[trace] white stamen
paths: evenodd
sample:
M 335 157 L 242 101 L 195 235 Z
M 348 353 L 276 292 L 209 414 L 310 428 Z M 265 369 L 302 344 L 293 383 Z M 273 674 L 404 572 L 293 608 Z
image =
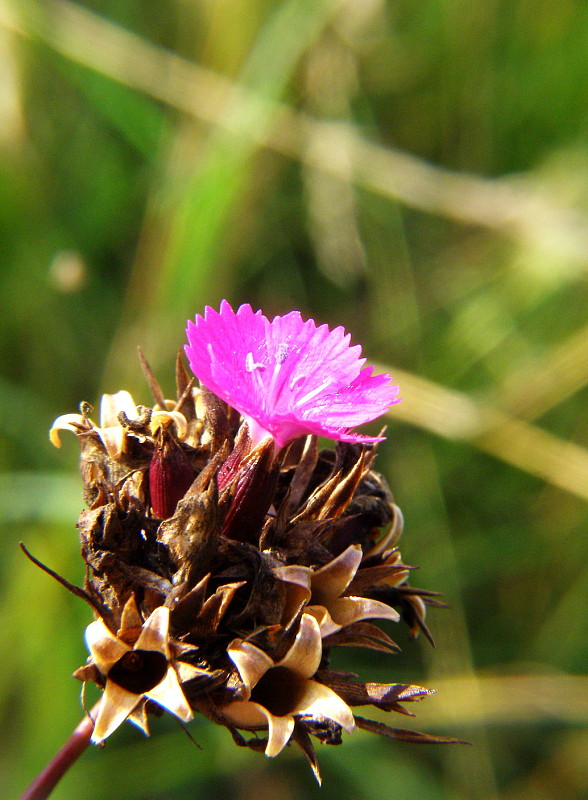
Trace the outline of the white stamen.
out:
M 274 367 L 269 385 L 267 389 L 267 394 L 264 407 L 269 408 L 275 407 L 284 384 L 279 383 L 279 378 L 282 366 L 289 356 L 291 349 L 286 343 L 281 343 L 277 348 L 275 353 L 276 363 Z
M 292 392 L 299 386 L 301 386 L 304 384 L 308 377 L 306 374 L 302 374 L 293 377 L 289 384 L 289 391 Z
M 266 365 L 255 361 L 252 352 L 248 352 L 245 361 L 245 367 L 247 372 L 251 374 L 254 382 L 256 385 L 257 391 L 262 399 L 265 396 L 266 392 L 263 379 L 262 374 L 266 369 Z
M 267 392 L 266 407 L 270 408 L 276 404 L 279 393 L 279 389 L 277 385 L 278 379 L 281 369 L 281 364 L 279 361 L 274 367 L 270 383 Z
M 266 369 L 265 365 L 259 362 L 254 362 L 253 352 L 248 352 L 246 358 L 245 364 L 247 372 L 253 372 L 256 370 L 260 370 L 262 371 Z
M 332 383 L 332 379 L 328 379 L 318 387 L 305 395 L 301 398 L 296 401 L 295 407 L 298 407 L 306 404 L 306 403 L 317 395 L 321 393 Z

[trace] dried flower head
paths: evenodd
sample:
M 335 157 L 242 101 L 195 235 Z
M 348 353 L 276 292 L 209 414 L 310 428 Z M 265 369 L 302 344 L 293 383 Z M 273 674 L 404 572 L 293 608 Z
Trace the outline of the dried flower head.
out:
M 86 639 L 93 663 L 105 681 L 104 694 L 92 737 L 93 742 L 98 743 L 107 737 L 148 698 L 186 722 L 193 718 L 193 714 L 181 688 L 172 653 L 172 646 L 168 639 L 169 619 L 169 609 L 162 606 L 155 609 L 146 621 L 142 621 L 134 595 L 129 598 L 123 611 L 120 630 L 116 637 L 99 617 L 86 628 Z M 124 640 L 129 638 L 135 642 L 132 646 Z
M 192 371 L 206 387 L 242 414 L 248 423 L 252 437 L 256 442 L 271 434 L 280 448 L 297 436 L 316 434 L 343 441 L 375 442 L 379 438 L 350 433 L 349 429 L 378 417 L 399 400 L 396 396 L 398 387 L 390 385 L 390 375 L 373 376 L 373 367 L 364 367 L 360 346 L 349 347 L 350 337 L 341 326 L 330 331 L 326 325 L 317 326 L 312 319 L 304 321 L 297 310 L 270 321 L 259 311 L 254 313 L 250 305 L 241 305 L 236 314 L 227 302 L 222 301 L 219 313 L 207 306 L 204 316 L 197 315 L 194 322 L 188 321 L 186 351 Z
M 166 400 L 146 361 L 142 360 L 155 401 L 153 408 L 136 406 L 126 391 L 104 396 L 99 427 L 90 420 L 87 404 L 80 413 L 58 417 L 50 432 L 56 445 L 62 429 L 77 434 L 87 506 L 78 523 L 87 576 L 83 589 L 57 578 L 92 607 L 95 618 L 86 631 L 90 660 L 74 674 L 83 682 L 92 681 L 104 690 L 92 740 L 102 742 L 127 718 L 147 732 L 147 715 L 164 708 L 186 723 L 195 711 L 228 728 L 237 744 L 275 756 L 290 742 L 300 747 L 319 778 L 312 740 L 334 745 L 357 727 L 395 738 L 429 742 L 446 740 L 413 731 L 403 731 L 356 715 L 359 705 L 406 713 L 401 704 L 423 698 L 431 692 L 416 685 L 363 683 L 357 676 L 331 667 L 339 646 L 352 646 L 396 654 L 400 649 L 376 621 L 407 622 L 411 635 L 424 630 L 426 605 L 440 605 L 431 592 L 413 588 L 397 546 L 403 519 L 383 478 L 373 470 L 375 439 L 348 433 L 348 428 L 374 418 L 396 400 L 387 376 L 373 377 L 341 329 L 330 331 L 294 312 L 271 322 L 245 305 L 236 313 L 224 302 L 219 314 L 210 309 L 189 326 L 188 357 L 203 386 L 197 387 L 178 356 L 176 400 Z M 328 434 L 339 440 L 334 448 L 319 451 L 316 434 Z
M 335 691 L 311 678 L 316 674 L 322 660 L 322 643 L 320 630 L 317 621 L 310 615 L 305 613 L 301 617 L 296 637 L 292 645 L 282 659 L 275 663 L 265 651 L 246 641 L 235 640 L 226 651 L 237 668 L 245 689 L 245 699 L 233 701 L 221 710 L 228 722 L 239 728 L 256 729 L 268 729 L 268 738 L 265 750 L 267 756 L 277 756 L 292 737 L 297 718 L 323 719 L 351 733 L 355 726 L 352 711 Z

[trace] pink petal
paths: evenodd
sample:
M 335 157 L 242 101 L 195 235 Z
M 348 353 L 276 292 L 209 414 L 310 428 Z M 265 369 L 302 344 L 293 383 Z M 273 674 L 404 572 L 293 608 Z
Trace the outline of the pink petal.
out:
M 192 370 L 204 385 L 241 413 L 248 422 L 254 445 L 270 434 L 280 447 L 296 437 L 312 433 L 346 441 L 378 441 L 379 437 L 368 437 L 348 431 L 353 427 L 375 419 L 396 402 L 397 387 L 391 386 L 389 375 L 372 376 L 372 367 L 365 368 L 360 346 L 350 346 L 350 335 L 341 327 L 330 330 L 325 324 L 317 327 L 313 319 L 303 320 L 299 311 L 294 311 L 269 321 L 260 311 L 254 312 L 250 305 L 242 305 L 235 313 L 227 301 L 222 301 L 219 312 L 206 306 L 205 313 L 188 322 L 186 352 Z

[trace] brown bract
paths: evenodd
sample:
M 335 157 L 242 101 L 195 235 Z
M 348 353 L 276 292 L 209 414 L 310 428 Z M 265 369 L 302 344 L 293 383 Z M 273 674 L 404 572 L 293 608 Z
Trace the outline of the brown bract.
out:
M 50 435 L 56 445 L 61 429 L 76 433 L 81 449 L 81 471 L 88 507 L 77 522 L 87 577 L 83 588 L 74 591 L 89 602 L 96 617 L 86 631 L 90 662 L 75 673 L 82 680 L 92 680 L 105 691 L 92 740 L 103 741 L 127 718 L 146 729 L 148 713 L 164 708 L 186 723 L 195 711 L 228 728 L 237 744 L 275 756 L 291 741 L 300 748 L 319 777 L 312 741 L 335 745 L 356 727 L 402 738 L 396 729 L 355 716 L 351 709 L 360 704 L 405 713 L 402 703 L 426 696 L 429 690 L 406 684 L 373 684 L 336 669 L 337 647 L 352 646 L 396 653 L 400 649 L 381 626 L 405 620 L 412 634 L 425 627 L 425 606 L 439 604 L 432 594 L 409 585 L 410 567 L 404 564 L 397 546 L 403 519 L 383 478 L 373 470 L 376 446 L 339 442 L 334 448 L 319 451 L 316 436 L 304 437 L 279 450 L 271 439 L 253 447 L 246 424 L 236 412 L 207 390 L 195 387 L 179 357 L 176 370 L 177 400 L 167 401 L 143 358 L 155 402 L 152 408 L 136 406 L 126 391 L 104 396 L 99 426 L 90 421 L 87 404 L 80 412 L 56 419 Z M 255 737 L 246 740 L 241 731 L 254 731 Z M 405 738 L 424 736 L 408 730 Z

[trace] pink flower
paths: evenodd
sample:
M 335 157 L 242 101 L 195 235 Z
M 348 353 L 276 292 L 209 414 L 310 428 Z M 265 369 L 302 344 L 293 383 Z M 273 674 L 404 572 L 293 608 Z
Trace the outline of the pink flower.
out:
M 312 319 L 304 321 L 297 310 L 275 318 L 270 322 L 260 311 L 254 312 L 249 304 L 243 304 L 235 313 L 227 301 L 222 300 L 219 312 L 207 306 L 204 315 L 196 315 L 194 322 L 188 320 L 186 353 L 192 370 L 204 385 L 241 414 L 248 424 L 254 445 L 271 435 L 280 448 L 299 435 L 316 434 L 343 441 L 374 442 L 382 439 L 350 432 L 350 428 L 375 419 L 400 400 L 396 396 L 398 387 L 390 385 L 390 375 L 372 375 L 373 367 L 364 367 L 360 346 L 349 347 L 350 336 L 341 326 L 330 331 L 327 325 L 317 326 Z

